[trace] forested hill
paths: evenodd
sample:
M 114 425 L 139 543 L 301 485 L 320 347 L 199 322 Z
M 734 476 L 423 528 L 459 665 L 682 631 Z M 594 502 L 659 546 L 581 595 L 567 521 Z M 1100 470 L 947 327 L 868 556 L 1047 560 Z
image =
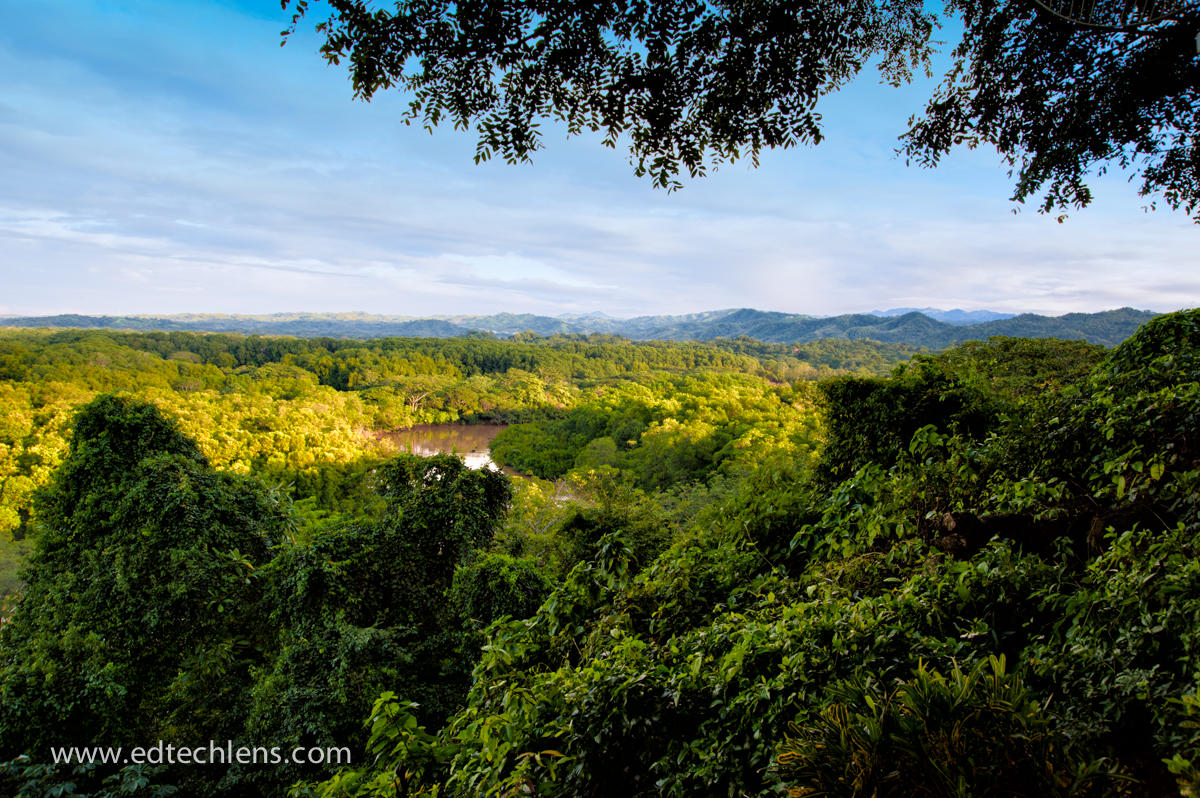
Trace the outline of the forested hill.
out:
M 975 324 L 956 324 L 940 321 L 916 311 L 892 316 L 857 314 L 821 317 L 746 309 L 731 309 L 676 316 L 645 316 L 619 320 L 599 314 L 548 316 L 504 313 L 486 316 L 454 316 L 430 318 L 373 315 L 358 313 L 242 315 L 188 314 L 165 316 L 103 316 L 63 315 L 36 317 L 0 317 L 0 323 L 10 326 L 100 328 L 164 331 L 195 331 L 365 338 L 392 337 L 453 337 L 484 334 L 508 336 L 529 330 L 541 335 L 568 333 L 608 333 L 636 340 L 704 341 L 745 336 L 766 342 L 779 343 L 805 342 L 827 338 L 870 339 L 939 349 L 966 340 L 985 340 L 993 336 L 1076 338 L 1113 347 L 1131 335 L 1136 328 L 1157 314 L 1125 308 L 1095 313 L 1076 313 L 1055 317 L 1027 314 Z

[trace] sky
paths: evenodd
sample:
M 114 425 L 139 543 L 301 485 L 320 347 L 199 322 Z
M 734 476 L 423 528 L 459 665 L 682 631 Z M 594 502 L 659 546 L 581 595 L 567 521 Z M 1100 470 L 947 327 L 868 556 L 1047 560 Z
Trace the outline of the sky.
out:
M 963 149 L 932 170 L 907 165 L 894 154 L 897 138 L 936 80 L 895 89 L 880 85 L 872 72 L 819 103 L 827 139 L 818 146 L 765 153 L 758 168 L 735 163 L 669 194 L 634 176 L 627 153 L 551 130 L 532 164 L 474 163 L 475 138 L 446 128 L 431 134 L 402 122 L 405 98 L 396 92 L 367 103 L 354 101 L 345 69 L 324 64 L 310 24 L 280 48 L 280 32 L 291 18 L 274 1 L 0 0 L 0 290 L 0 315 L 339 312 L 403 315 L 602 312 L 617 316 L 686 313 L 737 306 L 820 316 L 901 307 L 938 307 L 1056 314 L 1128 307 L 1166 311 L 1200 305 L 1199 230 L 1182 212 L 1147 211 L 1128 175 L 1114 174 L 1093 183 L 1096 201 L 1061 224 L 1028 206 L 1013 214 L 1012 183 L 995 151 Z

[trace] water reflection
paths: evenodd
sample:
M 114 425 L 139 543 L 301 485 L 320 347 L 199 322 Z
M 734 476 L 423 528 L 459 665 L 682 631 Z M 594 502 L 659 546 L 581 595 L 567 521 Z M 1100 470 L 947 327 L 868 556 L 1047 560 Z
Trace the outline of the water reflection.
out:
M 489 446 L 491 442 L 500 431 L 506 428 L 505 424 L 464 425 L 460 424 L 425 424 L 398 431 L 377 433 L 380 439 L 391 442 L 398 451 L 427 456 L 439 453 L 454 453 L 463 458 L 467 466 L 473 469 L 489 468 L 514 473 L 495 464 L 490 457 Z

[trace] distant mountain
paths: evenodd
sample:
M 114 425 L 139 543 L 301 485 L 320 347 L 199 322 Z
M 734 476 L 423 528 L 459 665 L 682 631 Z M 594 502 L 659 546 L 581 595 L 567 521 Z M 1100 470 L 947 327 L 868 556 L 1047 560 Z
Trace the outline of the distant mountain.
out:
M 453 337 L 486 333 L 504 337 L 528 330 L 540 335 L 607 333 L 638 340 L 706 340 L 744 336 L 771 343 L 796 343 L 828 338 L 867 338 L 889 343 L 905 343 L 937 349 L 968 340 L 979 340 L 994 336 L 1051 337 L 1085 340 L 1111 346 L 1123 340 L 1156 313 L 1125 308 L 1097 313 L 1075 313 L 1054 317 L 1026 314 L 1008 316 L 988 311 L 939 311 L 942 320 L 915 310 L 821 317 L 744 309 L 730 309 L 675 316 L 645 316 L 619 320 L 602 314 L 563 315 L 556 317 L 509 313 L 419 318 L 352 313 L 330 314 L 277 314 L 254 316 L 195 314 L 164 316 L 90 316 L 0 317 L 0 324 L 9 326 L 96 328 L 170 331 L 177 330 L 282 335 L 366 338 L 385 337 Z M 973 314 L 989 314 L 985 321 L 969 321 Z
M 595 311 L 584 314 L 572 314 L 568 313 L 560 314 L 556 318 L 571 320 L 579 320 L 583 319 L 592 320 L 609 320 L 614 318 L 605 313 L 599 311 Z
M 579 323 L 562 317 L 553 317 L 525 314 L 501 313 L 487 316 L 452 316 L 438 317 L 461 328 L 486 331 L 505 336 L 527 331 L 531 331 L 544 336 L 578 332 Z
M 871 315 L 882 316 L 896 316 L 905 315 L 912 312 L 917 312 L 939 321 L 955 325 L 967 325 L 996 320 L 1011 318 L 1018 314 L 1006 313 L 987 310 L 964 311 L 960 309 L 944 310 L 936 308 L 894 308 L 886 311 L 875 310 L 871 311 Z
M 266 315 L 184 314 L 157 317 L 153 316 L 87 316 L 71 314 L 39 317 L 0 317 L 0 324 L 7 326 L 123 329 L 141 331 L 233 332 L 246 334 L 287 335 L 302 337 L 343 337 L 364 338 L 387 337 L 458 337 L 472 332 L 471 328 L 459 326 L 443 319 L 379 316 L 357 313 L 328 314 L 282 313 Z

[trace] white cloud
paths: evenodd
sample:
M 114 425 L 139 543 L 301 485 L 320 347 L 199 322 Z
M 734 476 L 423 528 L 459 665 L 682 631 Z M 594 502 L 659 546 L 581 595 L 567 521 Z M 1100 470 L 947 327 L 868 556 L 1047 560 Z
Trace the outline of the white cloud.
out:
M 0 44 L 0 71 L 24 76 L 0 86 L 0 277 L 9 312 L 265 312 L 285 310 L 360 310 L 401 314 L 602 310 L 615 315 L 694 311 L 738 305 L 819 315 L 907 305 L 1062 312 L 1128 305 L 1165 309 L 1200 304 L 1194 226 L 1179 214 L 1142 214 L 1123 179 L 1102 180 L 1097 207 L 1076 214 L 1063 226 L 1035 213 L 1009 214 L 1007 178 L 984 153 L 967 153 L 935 171 L 908 169 L 890 157 L 878 108 L 856 130 L 853 97 L 838 99 L 841 119 L 821 148 L 767 154 L 759 172 L 735 164 L 670 196 L 631 176 L 624 158 L 586 140 L 550 141 L 533 166 L 471 165 L 471 137 L 443 130 L 433 137 L 398 124 L 400 98 L 354 105 L 342 73 L 322 67 L 308 39 L 274 48 L 278 24 L 200 5 L 182 22 L 153 4 L 132 6 L 123 18 L 84 5 L 49 46 L 50 11 L 25 6 Z M 112 42 L 96 33 L 121 28 Z M 122 28 L 136 17 L 145 27 Z

